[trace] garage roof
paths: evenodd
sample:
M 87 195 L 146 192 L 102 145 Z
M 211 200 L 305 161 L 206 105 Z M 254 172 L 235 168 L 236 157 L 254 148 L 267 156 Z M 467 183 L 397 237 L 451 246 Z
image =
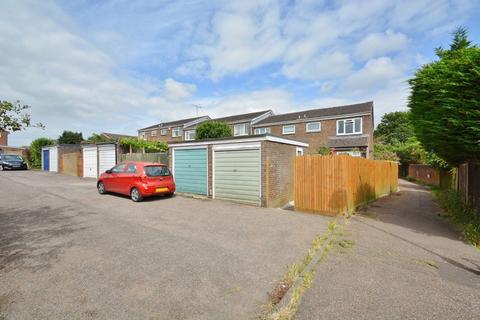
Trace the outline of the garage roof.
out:
M 286 144 L 293 145 L 301 147 L 307 147 L 310 145 L 308 143 L 276 136 L 269 134 L 260 134 L 262 135 L 242 136 L 232 137 L 212 139 L 199 140 L 191 141 L 185 141 L 168 143 L 170 148 L 191 146 L 200 145 L 217 144 L 234 143 L 245 142 L 268 141 Z

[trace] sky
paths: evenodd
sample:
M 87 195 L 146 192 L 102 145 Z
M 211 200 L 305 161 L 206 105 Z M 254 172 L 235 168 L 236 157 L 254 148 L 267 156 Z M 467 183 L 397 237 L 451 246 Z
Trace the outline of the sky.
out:
M 459 26 L 466 26 L 474 43 L 480 43 L 479 1 L 472 0 L 360 1 L 329 1 L 315 0 L 290 1 L 260 0 L 225 1 L 63 0 L 0 0 L 0 100 L 16 101 L 30 105 L 33 122 L 45 123 L 46 129 L 31 128 L 10 136 L 10 145 L 28 145 L 31 140 L 40 137 L 57 138 L 63 130 L 80 131 L 86 137 L 95 132 L 110 132 L 136 135 L 138 129 L 161 122 L 207 114 L 214 117 L 271 109 L 277 114 L 374 100 L 375 124 L 386 111 L 405 110 L 409 93 L 407 81 L 419 66 L 435 60 L 434 48 L 449 45 L 452 31 Z

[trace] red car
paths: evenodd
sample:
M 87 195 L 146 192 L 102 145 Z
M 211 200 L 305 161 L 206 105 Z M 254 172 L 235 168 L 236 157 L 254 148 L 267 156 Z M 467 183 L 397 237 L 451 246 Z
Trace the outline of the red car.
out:
M 140 202 L 145 197 L 157 195 L 161 195 L 172 196 L 175 191 L 175 183 L 172 175 L 169 170 L 165 165 L 157 163 L 141 162 L 125 162 L 118 165 L 107 171 L 100 176 L 97 182 L 97 189 L 100 194 L 104 194 L 108 192 L 117 193 L 127 195 L 135 202 Z

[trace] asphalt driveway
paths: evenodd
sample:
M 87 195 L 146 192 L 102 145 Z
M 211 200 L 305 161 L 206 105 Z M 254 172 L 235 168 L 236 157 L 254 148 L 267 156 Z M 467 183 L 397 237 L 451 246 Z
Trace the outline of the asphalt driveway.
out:
M 314 237 L 324 231 L 328 218 L 274 209 L 264 209 L 218 201 L 193 199 L 183 197 L 161 198 L 135 203 L 125 197 L 97 194 L 94 181 L 48 173 L 30 171 L 26 172 L 2 172 L 0 176 L 0 318 L 12 319 L 253 319 L 267 300 L 267 293 L 284 272 L 286 267 L 304 256 Z

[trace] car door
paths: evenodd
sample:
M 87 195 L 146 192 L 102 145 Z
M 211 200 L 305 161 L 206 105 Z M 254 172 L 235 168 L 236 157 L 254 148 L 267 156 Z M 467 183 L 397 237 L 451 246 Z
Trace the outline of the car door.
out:
M 129 195 L 131 190 L 135 183 L 135 179 L 138 177 L 138 173 L 137 164 L 135 163 L 128 163 L 127 162 L 125 171 L 123 173 L 119 174 L 118 180 L 119 184 L 119 190 L 118 192 Z
M 110 169 L 111 173 L 108 174 L 108 175 L 104 181 L 105 188 L 109 191 L 116 192 L 120 192 L 120 182 L 122 173 L 125 171 L 126 165 L 127 164 L 120 164 Z

